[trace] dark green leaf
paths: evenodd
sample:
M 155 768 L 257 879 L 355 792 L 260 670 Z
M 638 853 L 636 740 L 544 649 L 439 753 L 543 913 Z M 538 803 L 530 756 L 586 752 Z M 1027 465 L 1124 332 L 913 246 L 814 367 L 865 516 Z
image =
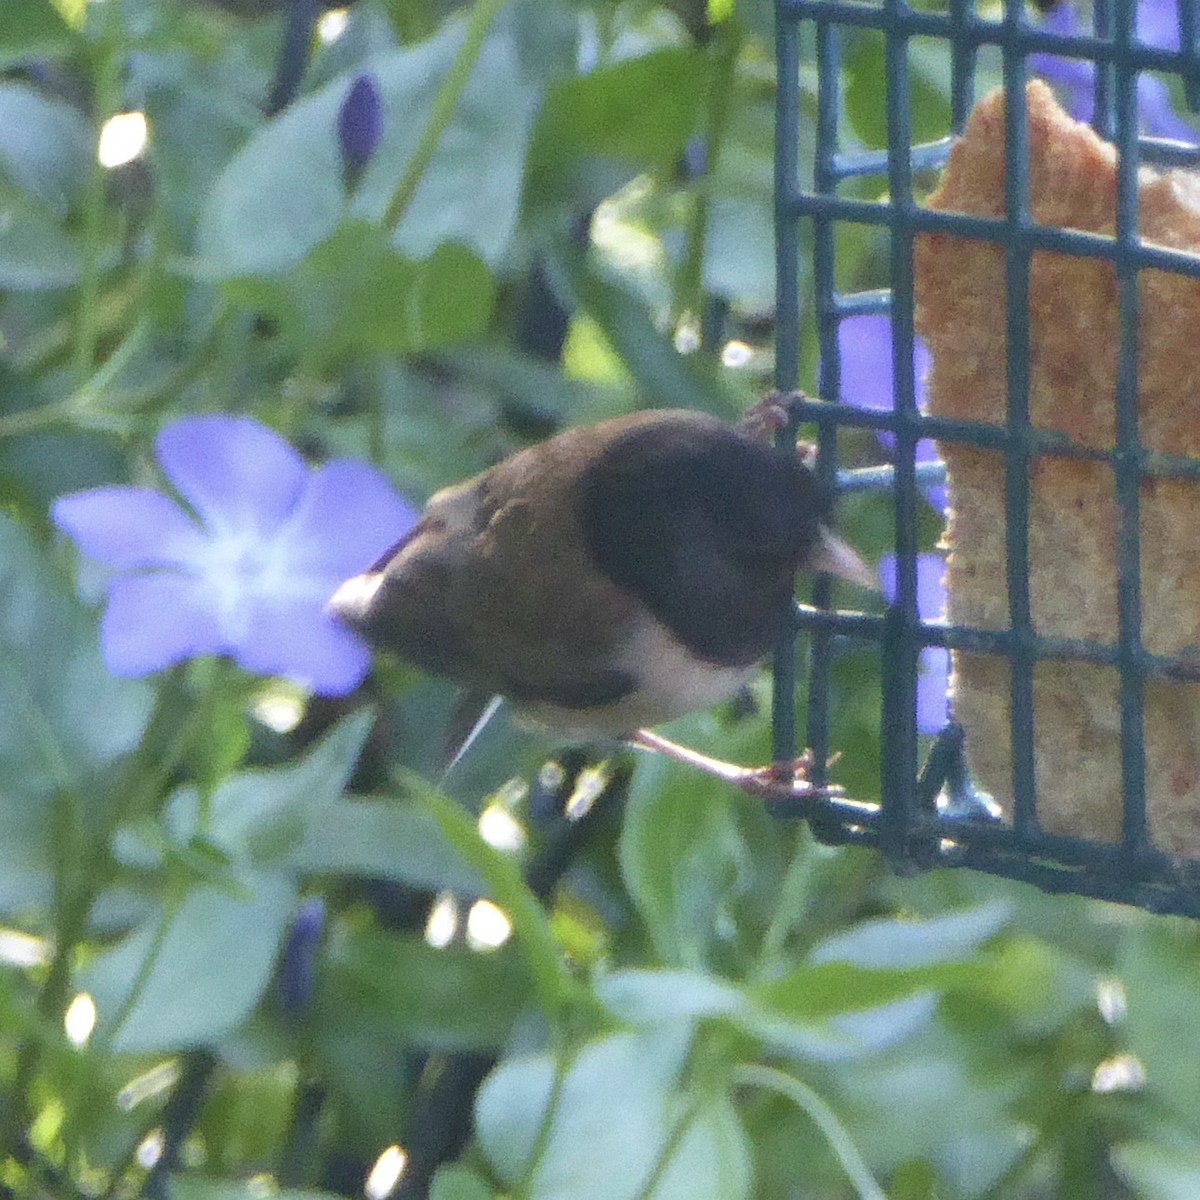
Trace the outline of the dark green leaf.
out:
M 453 1165 L 440 1168 L 434 1178 L 430 1191 L 429 1200 L 493 1200 L 495 1193 L 478 1175 L 464 1167 Z
M 873 1009 L 922 993 L 964 984 L 978 977 L 979 968 L 966 964 L 949 963 L 914 969 L 874 969 L 858 967 L 846 962 L 828 962 L 794 969 L 782 979 L 752 988 L 751 994 L 767 1009 L 795 1020 L 814 1022 L 836 1015 Z
M 974 908 L 954 911 L 943 916 L 924 920 L 884 919 L 862 923 L 817 945 L 809 957 L 813 964 L 846 963 L 868 968 L 919 968 L 966 959 L 1011 920 L 1011 906 L 1003 899 Z
M 736 416 L 743 406 L 722 381 L 712 363 L 695 355 L 685 356 L 678 353 L 669 339 L 657 328 L 644 300 L 621 282 L 567 250 L 555 262 L 576 304 L 595 320 L 626 369 L 633 375 L 645 407 L 677 407 L 703 409 L 727 417 Z
M 71 200 L 86 182 L 93 160 L 95 137 L 89 124 L 76 108 L 57 100 L 48 98 L 32 88 L 18 82 L 0 82 L 0 174 L 60 220 L 65 216 Z M 7 26 L 10 11 L 25 6 L 8 4 L 0 28 Z
M 560 1083 L 551 1125 L 533 1169 L 530 1200 L 570 1195 L 573 1200 L 633 1200 L 647 1179 L 668 1136 L 670 1126 L 668 1106 L 689 1045 L 688 1029 L 677 1025 L 634 1034 L 618 1034 L 588 1044 L 572 1061 Z M 485 1081 L 476 1105 L 477 1134 L 495 1170 L 507 1184 L 514 1184 L 528 1168 L 554 1086 L 555 1066 L 549 1056 L 540 1055 L 506 1061 Z
M 568 79 L 551 87 L 537 121 L 530 157 L 535 202 L 561 197 L 572 185 L 570 177 L 580 159 L 592 156 L 611 158 L 634 169 L 662 169 L 673 165 L 694 131 L 705 71 L 703 55 L 694 49 L 677 47 L 658 50 Z
M 0 514 L 0 803 L 38 805 L 59 788 L 83 793 L 96 772 L 135 747 L 149 715 L 152 696 L 147 684 L 110 676 L 101 662 L 94 620 L 65 589 L 62 581 L 51 575 L 30 538 L 10 519 Z
M 259 1185 L 251 1183 L 233 1183 L 185 1175 L 172 1175 L 169 1187 L 170 1200 L 262 1200 L 263 1192 Z M 271 1200 L 339 1200 L 335 1194 L 322 1191 L 283 1189 L 270 1191 Z
M 441 244 L 424 262 L 414 262 L 395 251 L 380 228 L 357 221 L 344 223 L 293 269 L 266 277 L 246 277 L 226 283 L 225 290 L 235 300 L 274 318 L 295 356 L 315 367 L 374 350 L 406 354 L 458 343 L 481 332 L 490 318 L 495 290 L 486 266 L 462 245 Z
M 463 27 L 455 22 L 432 39 L 416 47 L 382 55 L 365 64 L 377 84 L 384 110 L 383 137 L 350 203 L 345 196 L 335 129 L 336 116 L 351 81 L 346 75 L 298 103 L 260 130 L 229 164 L 214 187 L 199 227 L 196 271 L 218 280 L 270 274 L 293 266 L 331 235 L 348 210 L 373 223 L 380 222 L 419 142 L 436 91 L 461 43 Z M 512 39 L 499 29 L 485 43 L 465 91 L 415 191 L 394 239 L 397 249 L 413 258 L 427 258 L 443 242 L 462 242 L 489 265 L 499 262 L 512 236 L 519 207 L 526 141 L 536 94 L 521 82 Z
M 624 970 L 604 977 L 597 985 L 597 995 L 615 1016 L 635 1024 L 641 1024 L 737 1014 L 747 1006 L 746 997 L 735 987 L 721 980 L 698 972 L 678 970 Z
M 66 287 L 74 283 L 79 275 L 81 256 L 77 243 L 62 227 L 59 219 L 46 207 L 12 185 L 0 180 L 0 287 L 16 291 L 40 291 Z
M 332 873 L 389 879 L 431 890 L 450 890 L 468 895 L 482 894 L 481 879 L 463 863 L 427 810 L 418 804 L 407 800 L 384 801 L 337 801 L 321 808 L 320 820 L 309 825 L 305 839 L 288 861 L 300 873 Z
M 620 864 L 624 881 L 652 938 L 659 958 L 670 966 L 702 969 L 714 937 L 714 912 L 729 893 L 746 864 L 744 846 L 727 790 L 656 757 L 640 760 L 630 792 L 619 849 Z M 704 717 L 689 722 L 694 730 Z M 697 739 L 680 738 L 689 744 Z
M 276 875 L 243 875 L 241 882 L 252 891 L 252 899 L 240 899 L 205 886 L 193 891 L 169 920 L 158 910 L 116 946 L 98 956 L 84 973 L 80 985 L 91 994 L 97 1007 L 99 1036 L 112 1038 L 113 1049 L 126 1052 L 166 1051 L 211 1044 L 233 1029 L 253 1010 L 269 981 L 278 946 L 295 908 L 295 886 Z M 138 988 L 127 1013 L 123 1011 Z
M 9 66 L 36 58 L 51 58 L 67 53 L 71 48 L 74 36 L 50 0 L 6 0 L 0 22 L 0 66 Z
M 1170 1148 L 1149 1142 L 1134 1142 L 1115 1147 L 1112 1152 L 1113 1163 L 1121 1177 L 1135 1189 L 1139 1200 L 1194 1200 L 1200 1193 L 1200 1151 Z
M 279 864 L 294 857 L 307 838 L 311 822 L 319 821 L 321 811 L 339 798 L 352 771 L 370 727 L 372 715 L 365 710 L 343 720 L 298 763 L 274 769 L 246 771 L 229 777 L 212 794 L 204 837 L 237 861 Z M 199 793 L 195 787 L 187 787 L 172 795 L 166 814 L 166 822 L 176 844 L 184 844 L 201 832 Z
M 436 949 L 418 936 L 404 936 L 365 930 L 334 946 L 318 1005 L 333 1030 L 353 1012 L 355 1021 L 374 1020 L 389 1030 L 389 1037 L 432 1050 L 492 1049 L 504 1044 L 518 1015 L 528 1007 L 531 992 L 528 975 L 519 957 L 510 950 L 480 952 L 459 944 Z

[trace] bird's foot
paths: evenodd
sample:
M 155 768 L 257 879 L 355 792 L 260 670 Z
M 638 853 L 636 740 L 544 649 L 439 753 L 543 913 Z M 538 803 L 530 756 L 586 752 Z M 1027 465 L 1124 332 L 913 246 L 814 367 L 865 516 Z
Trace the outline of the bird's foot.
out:
M 771 438 L 774 434 L 788 425 L 790 417 L 787 405 L 788 395 L 772 389 L 765 394 L 761 400 L 746 410 L 741 421 L 742 426 L 752 435 L 766 439 Z
M 626 740 L 631 746 L 649 752 L 661 754 L 673 760 L 693 767 L 730 784 L 751 795 L 770 801 L 783 801 L 807 798 L 829 798 L 844 795 L 844 790 L 836 785 L 821 785 L 813 783 L 807 776 L 814 762 L 810 751 L 794 759 L 759 767 L 748 767 L 715 759 L 662 737 L 648 730 L 638 730 Z

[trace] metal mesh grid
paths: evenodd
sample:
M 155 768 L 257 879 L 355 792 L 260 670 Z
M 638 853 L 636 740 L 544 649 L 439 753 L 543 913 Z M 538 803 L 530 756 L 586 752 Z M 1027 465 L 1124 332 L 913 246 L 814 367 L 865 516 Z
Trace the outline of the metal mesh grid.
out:
M 837 480 L 836 431 L 841 426 L 888 430 L 895 436 L 894 468 L 876 472 L 869 484 L 891 489 L 898 570 L 896 602 L 885 616 L 832 612 L 828 585 L 817 584 L 812 606 L 797 606 L 797 623 L 812 639 L 806 743 L 821 764 L 829 753 L 830 666 L 838 636 L 877 643 L 884 665 L 881 807 L 821 799 L 803 806 L 822 839 L 877 845 L 902 870 L 959 864 L 1034 883 L 1043 888 L 1113 899 L 1154 910 L 1200 916 L 1200 864 L 1175 861 L 1153 849 L 1147 831 L 1143 713 L 1148 678 L 1200 679 L 1196 661 L 1151 655 L 1141 643 L 1140 500 L 1141 483 L 1150 475 L 1200 480 L 1200 460 L 1147 454 L 1137 435 L 1138 274 L 1148 267 L 1200 277 L 1200 257 L 1141 243 L 1137 232 L 1139 164 L 1196 166 L 1196 151 L 1179 143 L 1138 136 L 1138 73 L 1152 69 L 1179 77 L 1189 106 L 1200 106 L 1200 54 L 1196 0 L 1179 0 L 1180 51 L 1158 49 L 1136 40 L 1136 0 L 1094 0 L 1091 36 L 1067 37 L 1041 27 L 1019 0 L 1006 0 L 1000 13 L 977 11 L 973 0 L 949 0 L 945 11 L 920 11 L 901 1 L 776 0 L 778 87 L 776 156 L 777 389 L 791 394 L 800 374 L 801 254 L 807 234 L 820 356 L 818 401 L 797 397 L 788 405 L 794 420 L 780 444 L 793 444 L 796 424 L 817 427 L 817 472 L 830 484 Z M 1002 244 L 1006 282 L 1007 416 L 997 425 L 924 417 L 918 410 L 913 364 L 914 236 L 935 231 Z M 1031 257 L 1039 248 L 1111 261 L 1117 280 L 1121 332 L 1113 449 L 1104 452 L 1034 428 L 1030 421 L 1028 304 Z M 1009 628 L 1000 631 L 921 623 L 917 614 L 917 577 L 918 439 L 930 436 L 997 451 L 1004 461 Z M 1115 645 L 1036 636 L 1031 619 L 1029 575 L 1029 466 L 1041 454 L 1106 461 L 1113 474 L 1117 513 L 1117 630 Z M 1119 671 L 1120 753 L 1124 808 L 1120 843 L 1048 835 L 1039 826 L 1035 787 L 1033 682 L 1035 663 L 1051 658 L 1107 664 Z M 1029 53 L 1052 53 L 1095 63 L 1095 128 L 1118 148 L 1116 226 L 1113 237 L 1037 225 L 1030 218 L 1025 90 Z M 998 55 L 1006 102 L 1004 219 L 925 209 L 914 198 L 914 174 L 945 163 L 952 138 L 914 146 L 909 107 L 910 44 L 917 38 L 939 40 L 950 59 L 951 134 L 961 132 L 974 101 L 980 52 Z M 1011 665 L 1012 822 L 996 823 L 973 803 L 962 757 L 962 731 L 948 726 L 919 770 L 915 703 L 919 650 L 926 645 L 1003 655 Z M 869 152 L 844 144 L 840 125 L 842 45 L 845 30 L 875 30 L 884 40 L 887 149 Z M 894 412 L 870 411 L 835 402 L 840 398 L 839 324 L 849 316 L 890 311 L 893 331 Z M 856 225 L 887 228 L 891 290 L 842 294 L 835 279 L 835 241 L 840 229 Z M 795 650 L 790 640 L 775 655 L 775 754 L 788 759 L 795 751 Z M 816 63 L 816 126 L 810 187 L 801 183 L 802 69 Z M 840 196 L 839 183 L 870 173 L 887 179 L 885 201 Z

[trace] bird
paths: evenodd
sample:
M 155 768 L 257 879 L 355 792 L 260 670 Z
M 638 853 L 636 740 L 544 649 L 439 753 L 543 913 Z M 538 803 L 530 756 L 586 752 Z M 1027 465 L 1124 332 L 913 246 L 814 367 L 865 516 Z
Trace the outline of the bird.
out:
M 621 742 L 689 764 L 755 795 L 776 798 L 811 794 L 808 757 L 760 768 L 724 762 L 655 734 L 650 727 L 712 706 L 741 690 L 789 625 L 797 571 L 828 572 L 872 589 L 876 580 L 858 554 L 830 529 L 832 498 L 797 453 L 782 453 L 749 427 L 685 409 L 648 409 L 559 432 L 432 496 L 417 523 L 366 571 L 342 583 L 328 604 L 334 616 L 376 648 L 393 652 L 416 667 L 514 703 L 524 716 L 574 743 Z

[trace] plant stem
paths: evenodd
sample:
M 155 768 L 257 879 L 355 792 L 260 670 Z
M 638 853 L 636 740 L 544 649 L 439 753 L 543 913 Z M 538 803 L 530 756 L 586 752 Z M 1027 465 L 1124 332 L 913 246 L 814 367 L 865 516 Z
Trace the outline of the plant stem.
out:
M 793 1076 L 777 1069 L 756 1064 L 742 1064 L 734 1073 L 735 1083 L 769 1089 L 787 1098 L 808 1115 L 824 1136 L 857 1192 L 861 1200 L 887 1200 L 858 1151 L 851 1137 L 834 1112 L 813 1089 Z
M 703 268 L 711 203 L 712 183 L 727 129 L 733 91 L 736 85 L 736 69 L 743 38 L 735 21 L 727 21 L 714 29 L 708 55 L 706 95 L 706 126 L 703 139 L 706 161 L 702 177 L 694 184 L 696 193 L 686 228 L 684 252 L 674 279 L 670 329 L 674 329 L 686 309 L 702 309 Z
M 814 856 L 818 853 L 816 842 L 807 824 L 801 824 L 797 833 L 795 853 L 788 867 L 770 923 L 764 935 L 757 959 L 755 972 L 758 977 L 769 977 L 776 963 L 780 959 L 787 937 L 807 908 L 808 895 L 813 883 Z
M 539 1006 L 553 1028 L 571 1003 L 583 999 L 585 994 L 565 966 L 546 914 L 531 891 L 516 865 L 482 839 L 473 818 L 459 805 L 414 776 L 406 776 L 407 783 L 435 819 L 443 834 L 467 864 L 482 877 L 490 897 L 509 917 L 530 971 Z
M 94 368 L 98 339 L 98 304 L 100 292 L 102 253 L 101 242 L 104 234 L 107 176 L 107 170 L 94 155 L 83 201 L 82 228 L 82 259 L 77 298 L 74 355 L 75 378 L 86 380 Z M 100 6 L 96 18 L 103 24 L 96 44 L 94 100 L 93 106 L 97 130 L 119 109 L 123 60 L 119 25 L 123 8 L 118 2 Z
M 49 972 L 38 996 L 36 1008 L 38 1027 L 30 1032 L 19 1048 L 13 1081 L 3 1127 L 0 1131 L 0 1154 L 6 1154 L 19 1161 L 31 1114 L 32 1090 L 43 1053 L 46 1030 L 61 1023 L 67 1002 L 75 950 L 82 937 L 93 894 L 84 882 L 93 876 L 96 854 L 87 852 L 86 839 L 80 839 L 79 797 L 68 790 L 59 793 L 55 803 L 54 841 L 58 852 L 55 867 L 55 942 Z
M 435 94 L 429 117 L 416 147 L 390 202 L 383 221 L 384 228 L 392 234 L 396 231 L 419 184 L 448 126 L 480 52 L 490 26 L 507 0 L 476 0 L 469 17 L 464 41 L 450 68 Z
M 96 1040 L 92 1050 L 98 1055 L 106 1056 L 110 1053 L 116 1038 L 144 993 L 172 923 L 182 904 L 181 898 L 175 894 L 164 899 L 162 913 L 152 941 L 128 991 L 103 1035 Z
M 650 1173 L 636 1195 L 635 1200 L 652 1200 L 666 1171 L 697 1114 L 697 1106 L 689 1103 L 675 1120 L 670 1129 Z

